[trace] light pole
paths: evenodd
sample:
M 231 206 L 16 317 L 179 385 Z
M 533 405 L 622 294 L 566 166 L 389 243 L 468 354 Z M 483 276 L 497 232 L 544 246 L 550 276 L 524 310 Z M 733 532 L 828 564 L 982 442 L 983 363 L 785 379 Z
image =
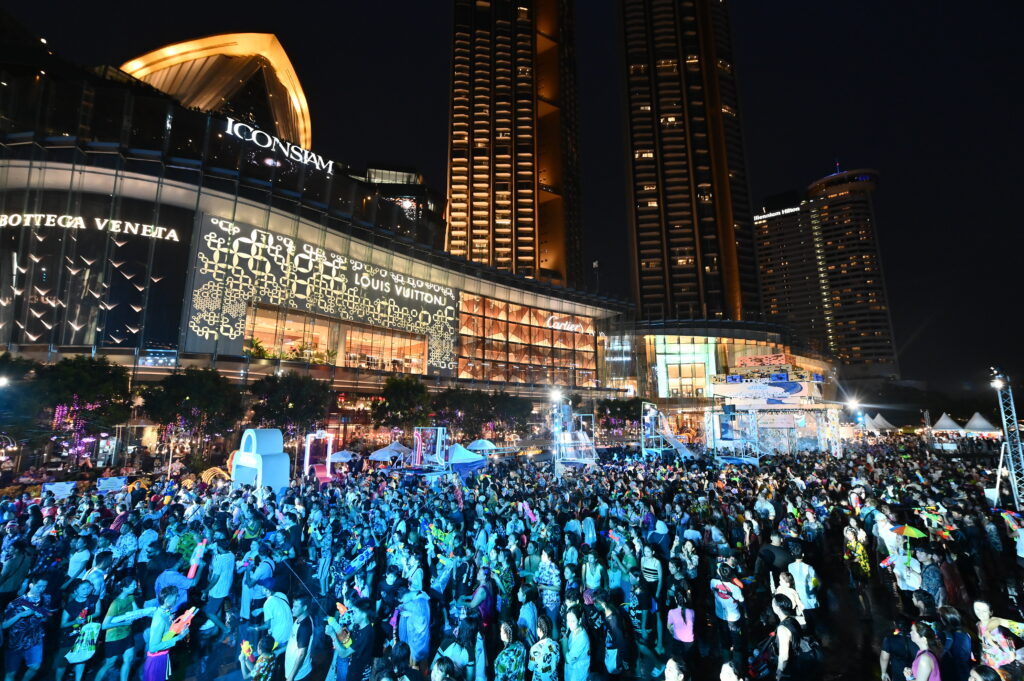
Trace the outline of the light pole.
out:
M 990 385 L 996 391 L 999 402 L 1004 437 L 996 483 L 996 503 L 998 503 L 1001 471 L 1003 462 L 1006 462 L 1011 485 L 1014 507 L 1019 511 L 1021 507 L 1020 495 L 1024 490 L 1024 448 L 1021 441 L 1019 425 L 1009 377 L 993 366 L 992 371 L 993 377 Z

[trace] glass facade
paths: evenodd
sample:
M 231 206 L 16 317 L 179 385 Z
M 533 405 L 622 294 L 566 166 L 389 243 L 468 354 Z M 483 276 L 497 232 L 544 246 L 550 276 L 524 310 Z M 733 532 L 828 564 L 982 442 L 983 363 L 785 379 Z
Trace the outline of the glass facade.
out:
M 705 396 L 709 376 L 715 373 L 718 365 L 717 350 L 724 339 L 688 336 L 659 336 L 645 336 L 646 352 L 649 364 L 654 368 L 654 379 L 658 398 L 679 397 L 693 398 Z
M 225 133 L 225 118 L 184 108 L 151 90 L 82 73 L 81 80 L 56 82 L 47 77 L 4 74 L 0 69 L 0 189 L 0 347 L 47 363 L 71 354 L 100 352 L 129 367 L 137 380 L 155 380 L 175 367 L 214 366 L 243 382 L 282 370 L 299 370 L 329 381 L 339 390 L 376 390 L 392 372 L 431 376 L 435 388 L 460 380 L 540 397 L 550 385 L 598 388 L 596 320 L 616 313 L 602 299 L 466 262 L 378 228 L 377 203 L 377 187 L 346 174 L 341 163 L 329 170 L 295 161 Z
M 328 317 L 261 305 L 252 305 L 246 319 L 245 354 L 258 359 L 278 359 L 399 373 L 426 374 L 427 336 L 379 328 Z
M 664 404 L 684 406 L 708 405 L 723 392 L 716 385 L 737 380 L 735 375 L 746 374 L 752 379 L 774 380 L 773 374 L 785 370 L 789 381 L 811 381 L 814 374 L 821 375 L 831 391 L 833 385 L 828 379 L 834 375 L 834 361 L 794 343 L 792 335 L 784 327 L 752 322 L 691 323 L 616 325 L 603 340 L 602 376 L 607 387 L 655 399 Z
M 596 337 L 593 318 L 565 314 L 464 293 L 460 300 L 458 378 L 516 383 L 551 384 L 596 388 Z

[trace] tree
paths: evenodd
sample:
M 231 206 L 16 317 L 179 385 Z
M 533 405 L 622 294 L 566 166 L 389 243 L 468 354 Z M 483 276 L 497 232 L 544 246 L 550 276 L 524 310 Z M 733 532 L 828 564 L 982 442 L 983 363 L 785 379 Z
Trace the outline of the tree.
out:
M 612 425 L 623 425 L 629 422 L 640 422 L 643 399 L 636 397 L 628 399 L 606 399 L 599 401 L 597 411 L 602 420 L 606 420 Z
M 525 429 L 533 412 L 533 404 L 530 399 L 511 395 L 505 392 L 500 392 L 493 395 L 490 400 L 492 407 L 494 421 L 497 429 L 501 427 L 507 432 L 521 431 Z
M 291 371 L 281 376 L 273 375 L 262 378 L 250 386 L 250 391 L 256 400 L 252 407 L 253 416 L 252 420 L 257 426 L 278 428 L 285 432 L 290 438 L 316 430 L 323 425 L 333 394 L 328 383 L 294 371 Z
M 130 415 L 129 396 L 129 374 L 125 367 L 111 363 L 106 356 L 97 357 L 79 355 L 69 358 L 64 358 L 55 364 L 41 366 L 36 371 L 36 383 L 42 403 L 54 410 L 55 429 L 60 430 L 60 421 L 66 421 L 68 431 L 95 433 L 125 422 Z
M 407 375 L 391 376 L 386 380 L 382 393 L 384 399 L 374 404 L 372 410 L 372 418 L 377 426 L 397 427 L 406 430 L 415 426 L 426 425 L 429 421 L 429 397 L 426 385 L 417 376 Z
M 437 425 L 447 427 L 453 434 L 460 433 L 466 438 L 475 439 L 482 433 L 484 425 L 491 418 L 490 413 L 488 395 L 479 391 L 474 391 L 461 388 L 451 388 L 435 395 L 431 403 L 431 408 L 434 413 L 434 420 Z
M 129 376 L 126 368 L 109 362 L 108 358 L 79 355 L 37 368 L 35 383 L 42 404 L 52 409 L 52 430 L 63 438 L 61 444 L 74 457 L 76 465 L 80 456 L 86 456 L 91 447 L 85 436 L 98 434 L 126 421 L 130 415 L 129 396 Z
M 45 406 L 34 380 L 35 372 L 39 364 L 31 360 L 14 356 L 5 351 L 0 357 L 0 432 L 18 441 L 42 437 L 50 432 L 48 428 L 42 428 L 40 416 Z
M 242 396 L 238 388 L 216 370 L 188 368 L 165 376 L 158 384 L 145 388 L 141 394 L 144 401 L 144 412 L 154 421 L 165 426 L 175 425 L 187 433 L 189 437 L 200 439 L 207 433 L 218 433 L 231 430 L 244 415 L 245 411 Z

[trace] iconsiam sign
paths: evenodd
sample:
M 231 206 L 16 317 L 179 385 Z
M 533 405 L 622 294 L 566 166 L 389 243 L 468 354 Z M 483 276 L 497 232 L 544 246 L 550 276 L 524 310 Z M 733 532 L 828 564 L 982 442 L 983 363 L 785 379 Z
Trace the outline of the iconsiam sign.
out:
M 333 174 L 333 161 L 327 161 L 321 156 L 290 142 L 282 140 L 267 132 L 228 117 L 226 131 L 230 135 L 244 141 L 251 142 L 261 148 L 280 153 L 286 158 L 302 164 L 312 166 L 329 174 Z

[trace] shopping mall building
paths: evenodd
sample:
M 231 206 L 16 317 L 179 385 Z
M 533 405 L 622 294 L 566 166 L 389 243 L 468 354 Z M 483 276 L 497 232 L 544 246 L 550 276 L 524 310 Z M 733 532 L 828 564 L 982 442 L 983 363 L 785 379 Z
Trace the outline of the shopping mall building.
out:
M 665 328 L 632 324 L 628 304 L 502 272 L 435 250 L 437 207 L 422 187 L 401 188 L 402 175 L 383 173 L 385 185 L 313 150 L 309 113 L 299 80 L 276 38 L 265 34 L 234 34 L 167 46 L 115 68 L 87 69 L 63 61 L 30 39 L 18 46 L 25 58 L 0 66 L 0 348 L 49 363 L 74 354 L 100 354 L 129 367 L 134 381 L 154 381 L 180 367 L 213 367 L 242 384 L 275 372 L 297 370 L 328 381 L 352 407 L 376 394 L 387 377 L 399 373 L 423 376 L 433 390 L 455 385 L 484 390 L 504 390 L 543 401 L 553 385 L 593 398 L 641 395 L 656 400 L 666 412 L 693 417 L 722 402 L 736 386 L 764 383 L 745 358 L 771 355 L 788 382 L 805 386 L 789 396 L 801 403 L 824 399 L 831 370 L 829 362 L 808 356 L 794 359 L 794 346 L 780 329 L 761 325 L 692 323 Z

